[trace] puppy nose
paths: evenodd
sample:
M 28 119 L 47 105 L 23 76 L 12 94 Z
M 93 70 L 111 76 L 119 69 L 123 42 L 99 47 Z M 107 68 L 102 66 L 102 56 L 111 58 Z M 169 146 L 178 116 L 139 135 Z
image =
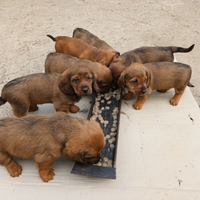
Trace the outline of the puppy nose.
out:
M 89 92 L 88 91 L 88 89 L 89 88 L 86 87 L 82 88 L 82 91 L 85 93 Z
M 144 94 L 146 93 L 146 90 L 142 90 L 141 93 Z

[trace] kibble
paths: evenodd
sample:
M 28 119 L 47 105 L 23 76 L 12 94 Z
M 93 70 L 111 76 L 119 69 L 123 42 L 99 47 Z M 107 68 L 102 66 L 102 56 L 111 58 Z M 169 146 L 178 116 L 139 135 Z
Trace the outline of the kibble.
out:
M 121 97 L 120 93 L 120 89 L 119 89 L 112 91 L 112 88 L 108 93 L 104 94 L 98 94 L 96 98 L 95 97 L 95 102 L 93 106 L 92 116 L 91 116 L 90 120 L 95 120 L 99 122 L 101 127 L 104 131 L 105 136 L 104 137 L 105 143 L 105 147 L 103 151 L 102 152 L 102 159 L 96 164 L 94 165 L 98 166 L 111 167 L 113 166 L 113 161 L 112 161 L 115 145 L 116 137 L 115 139 L 117 129 L 118 119 L 119 108 L 117 107 L 116 106 L 113 110 L 113 105 L 117 106 L 118 105 L 116 101 L 117 100 L 118 101 Z

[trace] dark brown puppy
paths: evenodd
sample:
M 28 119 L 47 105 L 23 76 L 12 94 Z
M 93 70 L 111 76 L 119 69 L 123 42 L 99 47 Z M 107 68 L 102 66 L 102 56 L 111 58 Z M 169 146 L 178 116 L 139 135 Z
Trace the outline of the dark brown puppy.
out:
M 181 52 L 181 53 L 185 52 L 189 52 L 193 49 L 194 45 L 194 44 L 188 48 L 177 47 L 173 46 L 165 47 L 150 47 L 146 46 L 138 48 L 128 52 L 123 53 L 121 56 L 117 55 L 114 56 L 112 61 L 109 67 L 112 73 L 113 78 L 115 83 L 116 83 L 120 75 L 126 67 L 127 67 L 133 63 L 137 62 L 140 63 L 160 62 L 166 61 L 171 63 L 174 59 L 174 57 L 173 53 Z
M 138 110 L 141 109 L 147 98 L 153 89 L 159 92 L 165 92 L 173 87 L 175 90 L 175 94 L 171 100 L 170 99 L 170 104 L 174 106 L 178 105 L 180 99 L 185 90 L 186 86 L 195 87 L 189 82 L 190 80 L 192 71 L 190 66 L 185 64 L 172 62 L 158 62 L 156 63 L 145 63 L 147 64 L 134 63 L 125 69 L 118 80 L 118 84 L 122 89 L 126 85 L 128 89 L 128 93 L 123 96 L 123 99 L 127 100 L 131 99 L 134 94 L 138 96 L 136 101 L 133 105 L 134 108 Z
M 77 58 L 66 54 L 58 53 L 49 53 L 45 61 L 45 72 L 48 73 L 62 73 L 67 69 L 71 67 L 77 67 L 77 65 L 86 66 L 93 72 L 101 93 L 104 93 L 109 92 L 112 80 L 112 77 L 110 69 L 104 65 L 101 64 L 101 63 L 89 61 L 90 60 L 81 60 Z
M 2 90 L 2 93 L 0 99 L 0 106 L 8 101 L 12 105 L 13 112 L 16 117 L 22 117 L 26 115 L 30 111 L 35 111 L 38 109 L 37 104 L 53 103 L 56 111 L 62 111 L 68 113 L 68 111 L 75 113 L 79 111 L 79 107 L 74 104 L 80 100 L 83 95 L 92 94 L 93 87 L 97 92 L 99 90 L 94 74 L 91 70 L 83 66 L 77 65 L 77 67 L 68 69 L 61 74 L 48 74 L 42 73 L 34 74 L 18 78 L 11 81 L 6 84 Z
M 79 162 L 93 164 L 98 162 L 101 157 L 101 152 L 104 148 L 105 145 L 103 132 L 99 124 L 95 121 L 91 121 L 72 117 L 63 112 L 59 112 L 52 115 L 46 116 L 28 116 L 21 118 L 6 118 L 0 119 L 0 164 L 5 166 L 11 177 L 18 177 L 22 171 L 22 167 L 14 160 L 13 156 L 25 159 L 33 159 L 36 161 L 39 174 L 42 180 L 46 182 L 53 179 L 54 173 L 52 166 L 54 161 L 63 155 L 68 159 Z
M 53 36 L 49 35 L 46 36 L 50 37 L 54 42 L 55 40 L 55 48 L 56 52 L 61 53 L 67 54 L 78 58 L 81 59 L 90 60 L 94 62 L 98 62 L 104 65 L 108 66 L 111 62 L 116 53 L 116 51 L 112 50 L 104 50 L 98 49 L 95 47 L 84 42 L 83 40 L 71 37 L 61 36 L 57 36 L 55 39 Z
M 81 28 L 78 28 L 74 29 L 73 33 L 73 37 L 76 38 L 80 39 L 86 42 L 86 43 L 96 47 L 96 48 L 104 50 L 113 50 L 115 51 L 112 47 L 108 45 L 105 41 L 98 38 L 98 37 L 86 30 Z

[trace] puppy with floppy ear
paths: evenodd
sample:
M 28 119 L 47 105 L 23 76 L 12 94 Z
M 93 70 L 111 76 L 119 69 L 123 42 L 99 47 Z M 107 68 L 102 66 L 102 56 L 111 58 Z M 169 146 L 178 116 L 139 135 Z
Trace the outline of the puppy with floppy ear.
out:
M 108 66 L 111 62 L 116 52 L 115 50 L 105 50 L 97 49 L 97 48 L 93 46 L 88 44 L 82 40 L 77 38 L 62 36 L 58 36 L 55 38 L 52 36 L 50 35 L 46 35 L 49 37 L 54 41 L 55 41 L 55 48 L 56 52 L 61 53 L 67 54 L 78 58 L 81 59 L 90 60 L 94 62 L 98 62 L 104 65 Z
M 124 94 L 123 99 L 127 100 L 131 99 L 134 94 L 138 96 L 136 101 L 133 105 L 134 108 L 138 110 L 142 108 L 142 107 L 152 90 L 156 90 L 159 92 L 165 92 L 173 87 L 175 90 L 175 94 L 171 100 L 170 99 L 170 104 L 174 106 L 178 105 L 180 99 L 184 92 L 186 86 L 195 87 L 189 82 L 190 80 L 192 71 L 190 66 L 185 64 L 180 63 L 168 62 L 158 62 L 156 63 L 145 63 L 147 64 L 134 63 L 125 69 L 118 80 L 118 84 L 122 89 L 125 85 L 128 89 L 128 93 Z M 179 74 L 179 76 L 176 75 Z
M 22 167 L 15 161 L 13 157 L 18 157 L 24 159 L 33 159 L 36 161 L 39 174 L 42 180 L 45 182 L 52 180 L 54 175 L 54 171 L 52 167 L 54 161 L 63 155 L 68 159 L 82 163 L 95 164 L 101 159 L 101 152 L 104 148 L 105 144 L 103 132 L 98 122 L 81 119 L 72 117 L 63 112 L 59 112 L 52 115 L 46 116 L 26 116 L 22 118 L 6 118 L 0 119 L 0 164 L 4 166 L 12 177 L 18 177 L 22 172 Z
M 190 48 L 177 47 L 173 46 L 165 47 L 150 47 L 146 46 L 138 48 L 128 52 L 126 52 L 121 55 L 115 55 L 109 67 L 112 73 L 114 83 L 115 82 L 116 83 L 119 77 L 125 68 L 129 66 L 133 63 L 141 63 L 160 62 L 171 62 L 175 59 L 173 54 L 178 52 L 183 53 L 190 52 L 194 48 L 194 44 L 189 47 Z
M 104 65 L 101 64 L 101 63 L 89 61 L 90 60 L 81 60 L 77 58 L 66 54 L 58 53 L 54 52 L 56 53 L 49 53 L 45 61 L 45 72 L 48 73 L 63 73 L 65 70 L 70 68 L 71 67 L 75 67 L 78 65 L 85 66 L 89 68 L 94 74 L 96 80 L 99 87 L 100 92 L 103 93 L 109 92 L 112 80 L 112 77 L 110 69 Z
M 62 111 L 68 113 L 68 111 L 75 113 L 79 111 L 79 107 L 74 104 L 80 100 L 83 95 L 87 95 L 92 93 L 93 87 L 98 93 L 99 89 L 94 74 L 91 70 L 83 66 L 78 65 L 74 68 L 70 68 L 65 71 L 61 74 L 48 74 L 42 73 L 34 74 L 18 78 L 11 81 L 6 84 L 2 90 L 2 93 L 0 99 L 0 106 L 8 101 L 11 105 L 13 112 L 16 117 L 22 117 L 26 115 L 30 111 L 35 111 L 38 109 L 37 104 L 53 103 L 54 107 L 57 111 Z

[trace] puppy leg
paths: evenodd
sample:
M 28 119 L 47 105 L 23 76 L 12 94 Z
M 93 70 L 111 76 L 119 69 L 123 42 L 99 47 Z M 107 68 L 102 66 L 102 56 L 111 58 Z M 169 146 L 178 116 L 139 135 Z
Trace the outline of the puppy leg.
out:
M 29 105 L 30 106 L 28 102 L 27 103 L 22 101 L 23 102 L 17 102 L 15 103 L 16 104 L 10 103 L 13 110 L 14 115 L 19 118 L 27 115 L 29 109 Z
M 18 177 L 20 174 L 21 176 L 22 168 L 9 154 L 0 152 L 0 161 L 1 165 L 3 165 L 7 170 L 11 177 Z
M 137 100 L 133 105 L 133 106 L 136 110 L 140 110 L 143 106 L 143 105 L 145 102 L 148 96 L 149 95 L 145 95 L 143 96 L 139 96 L 138 95 Z
M 171 100 L 170 99 L 170 104 L 174 106 L 177 106 L 180 100 L 180 99 L 184 92 L 185 88 L 183 90 L 179 90 L 175 88 L 175 94 Z
M 38 106 L 36 105 L 30 105 L 29 110 L 29 112 L 33 112 L 37 110 L 38 110 Z
M 52 168 L 52 167 L 54 160 L 49 160 L 51 161 L 46 161 L 41 163 L 37 163 L 37 166 L 39 174 L 41 178 L 44 182 L 47 182 L 53 179 L 54 174 L 55 176 L 54 171 Z
M 78 106 L 74 105 L 72 105 L 69 107 L 69 111 L 72 113 L 76 113 L 80 110 Z
M 122 98 L 125 100 L 129 100 L 133 97 L 133 93 L 129 91 L 127 92 L 129 93 L 124 94 Z

